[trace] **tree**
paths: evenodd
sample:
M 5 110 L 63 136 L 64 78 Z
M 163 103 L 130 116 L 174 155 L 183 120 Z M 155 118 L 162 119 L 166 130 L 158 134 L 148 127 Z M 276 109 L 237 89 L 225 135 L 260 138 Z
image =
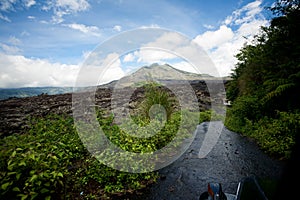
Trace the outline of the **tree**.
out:
M 228 111 L 226 116 L 225 125 L 230 129 L 234 131 L 239 132 L 255 139 L 259 146 L 267 152 L 282 158 L 289 158 L 297 137 L 300 137 L 300 91 L 300 33 L 299 29 L 300 25 L 300 0 L 278 0 L 270 10 L 274 13 L 274 18 L 270 20 L 270 25 L 265 27 L 261 27 L 261 32 L 255 36 L 252 44 L 245 45 L 236 56 L 238 60 L 236 67 L 232 73 L 232 79 L 227 86 L 227 96 L 232 102 L 232 106 Z
M 273 13 L 275 17 L 271 21 L 270 26 L 266 27 L 261 27 L 261 32 L 255 36 L 253 43 L 244 46 L 236 56 L 238 60 L 236 67 L 233 71 L 232 76 L 233 80 L 229 83 L 227 93 L 228 98 L 233 101 L 239 97 L 244 96 L 257 97 L 257 102 L 261 107 L 261 112 L 265 115 L 274 115 L 273 110 L 289 111 L 290 110 L 299 109 L 298 102 L 300 102 L 299 90 L 300 88 L 300 33 L 299 29 L 300 25 L 300 0 L 282 0 L 276 2 L 274 6 L 269 8 Z

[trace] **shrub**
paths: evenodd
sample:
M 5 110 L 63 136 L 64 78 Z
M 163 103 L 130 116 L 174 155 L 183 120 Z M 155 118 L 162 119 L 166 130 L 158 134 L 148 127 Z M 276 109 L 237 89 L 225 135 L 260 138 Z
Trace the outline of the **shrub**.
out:
M 277 111 L 276 117 L 264 117 L 260 119 L 256 122 L 248 119 L 244 119 L 242 123 L 234 114 L 230 109 L 226 118 L 226 122 L 225 124 L 229 129 L 247 136 L 253 138 L 262 149 L 270 155 L 283 159 L 287 159 L 290 157 L 292 148 L 295 143 L 296 134 L 299 134 L 300 126 L 300 114 L 296 112 L 283 112 Z
M 285 159 L 290 157 L 292 148 L 295 143 L 296 134 L 299 134 L 300 126 L 300 114 L 296 113 L 280 112 L 278 110 L 276 118 L 269 118 L 267 117 L 263 118 L 254 124 L 255 130 L 251 133 L 249 133 L 250 136 L 256 139 L 261 147 L 270 154 L 280 157 Z
M 9 136 L 0 140 L 0 176 L 0 190 L 1 198 L 6 199 L 14 199 L 18 198 L 23 199 L 75 199 L 96 196 L 99 198 L 117 193 L 123 194 L 129 191 L 139 190 L 157 179 L 157 173 L 132 174 L 118 171 L 101 164 L 93 157 L 89 154 L 82 144 L 74 128 L 72 118 L 68 116 L 64 116 L 50 115 L 45 118 L 33 119 L 30 130 L 26 134 Z
M 175 110 L 174 104 L 175 105 L 179 103 L 172 97 L 171 96 L 171 91 L 166 90 L 168 89 L 154 82 L 150 82 L 144 85 L 145 89 L 145 95 L 144 99 L 138 107 L 139 112 L 138 113 L 139 117 L 141 117 L 149 119 L 151 113 L 149 113 L 153 107 L 153 106 L 157 106 L 157 108 L 161 108 L 158 110 L 164 109 L 167 119 L 169 119 L 172 114 Z M 159 114 L 154 117 L 156 117 L 161 118 L 160 114 Z

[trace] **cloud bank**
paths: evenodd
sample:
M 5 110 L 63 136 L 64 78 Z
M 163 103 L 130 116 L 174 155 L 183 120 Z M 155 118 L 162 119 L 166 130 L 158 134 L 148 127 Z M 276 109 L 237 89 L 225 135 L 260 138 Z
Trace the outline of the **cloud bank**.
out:
M 261 26 L 266 26 L 269 22 L 261 15 L 262 9 L 262 0 L 257 0 L 246 5 L 240 9 L 236 10 L 229 16 L 224 20 L 217 30 L 213 31 L 208 31 L 195 37 L 194 41 L 206 50 L 208 54 L 215 64 L 221 76 L 227 76 L 231 73 L 234 68 L 237 61 L 235 56 L 243 46 L 245 43 L 250 43 L 254 35 L 258 33 Z M 239 26 L 235 31 L 231 28 L 232 26 Z

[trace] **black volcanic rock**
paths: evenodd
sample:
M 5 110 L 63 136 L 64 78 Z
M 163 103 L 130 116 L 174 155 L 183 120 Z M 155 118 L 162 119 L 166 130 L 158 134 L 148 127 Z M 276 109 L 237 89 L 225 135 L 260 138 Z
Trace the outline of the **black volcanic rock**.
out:
M 29 117 L 43 117 L 51 113 L 58 114 L 65 114 L 72 115 L 72 93 L 67 93 L 65 94 L 50 95 L 44 94 L 37 96 L 21 98 L 11 98 L 4 100 L 0 100 L 0 135 L 1 137 L 9 135 L 15 133 L 23 133 L 28 127 Z M 207 89 L 204 81 L 194 81 L 190 83 L 194 90 L 199 102 L 199 109 L 202 110 L 208 109 L 210 106 L 210 100 L 209 93 Z M 111 87 L 99 87 L 96 92 L 95 99 L 96 105 L 104 109 L 111 110 L 111 96 L 113 91 Z M 143 97 L 144 91 L 142 87 L 137 87 L 135 91 L 130 98 L 129 106 L 134 107 L 133 102 L 137 101 Z M 127 95 L 125 87 L 122 92 L 118 92 L 116 98 L 123 99 L 122 95 Z M 177 87 L 179 91 L 181 87 L 179 83 Z

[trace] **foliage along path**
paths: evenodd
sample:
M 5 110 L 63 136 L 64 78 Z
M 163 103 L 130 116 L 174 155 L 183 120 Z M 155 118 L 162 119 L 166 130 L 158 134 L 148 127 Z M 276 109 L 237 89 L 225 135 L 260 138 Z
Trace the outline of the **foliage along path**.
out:
M 157 200 L 182 200 L 180 199 L 198 200 L 201 193 L 207 190 L 207 182 L 218 182 L 222 184 L 223 191 L 226 193 L 235 194 L 240 180 L 248 176 L 255 176 L 259 178 L 274 180 L 279 179 L 283 169 L 283 165 L 280 161 L 274 160 L 261 151 L 255 143 L 244 137 L 231 131 L 224 127 L 216 144 L 210 152 L 203 158 L 199 158 L 198 154 L 208 128 L 209 123 L 214 123 L 218 125 L 222 121 L 215 121 L 211 122 L 205 122 L 197 126 L 195 139 L 186 152 L 177 160 L 172 164 L 160 170 L 162 177 L 157 184 L 153 185 L 142 199 Z

